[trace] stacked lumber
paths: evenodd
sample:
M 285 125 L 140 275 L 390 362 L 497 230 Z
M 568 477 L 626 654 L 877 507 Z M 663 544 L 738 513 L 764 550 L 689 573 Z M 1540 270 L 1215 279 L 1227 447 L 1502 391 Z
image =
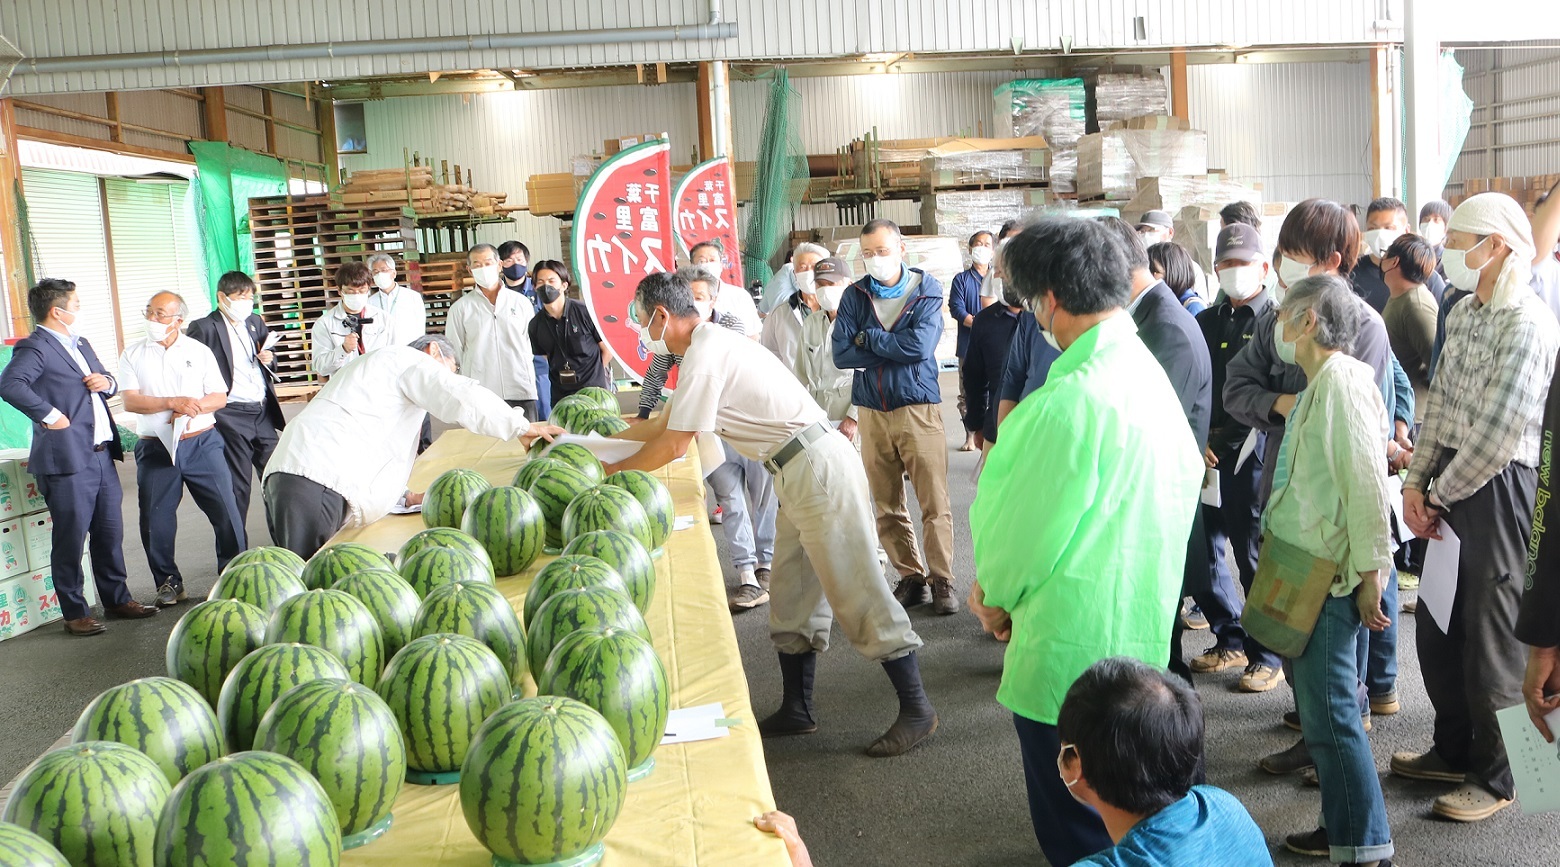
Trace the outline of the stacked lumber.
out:
M 458 166 L 454 184 L 437 181 L 432 166 L 412 166 L 399 169 L 358 170 L 352 173 L 339 191 L 345 205 L 408 205 L 419 215 L 434 215 L 463 212 L 481 215 L 507 214 L 523 208 L 506 205 L 507 193 L 481 191 L 466 183 L 460 183 Z
M 1510 196 L 1518 201 L 1528 213 L 1532 214 L 1537 204 L 1538 199 L 1560 182 L 1560 175 L 1550 174 L 1526 177 L 1471 178 L 1464 180 L 1461 194 L 1447 195 L 1447 201 L 1454 207 L 1473 195 L 1485 192 L 1499 192 Z

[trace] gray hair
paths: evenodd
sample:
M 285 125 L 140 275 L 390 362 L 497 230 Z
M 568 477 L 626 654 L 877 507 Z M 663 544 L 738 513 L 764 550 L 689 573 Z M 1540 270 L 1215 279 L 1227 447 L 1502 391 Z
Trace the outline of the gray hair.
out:
M 694 283 L 701 283 L 705 284 L 712 299 L 718 297 L 720 291 L 721 281 L 701 268 L 692 266 L 684 266 L 677 269 L 675 274 L 686 282 L 691 290 Z
M 394 271 L 395 267 L 395 259 L 387 253 L 377 252 L 367 257 L 365 264 L 372 273 L 375 265 L 381 262 L 389 264 Z
M 656 273 L 648 275 L 639 282 L 635 292 L 634 303 L 638 309 L 639 325 L 647 325 L 655 307 L 664 307 L 672 317 L 689 318 L 698 316 L 688 278 L 683 274 L 684 268 L 674 273 Z
M 425 352 L 428 346 L 437 346 L 444 357 L 455 361 L 457 372 L 459 371 L 459 361 L 457 352 L 449 339 L 442 334 L 427 333 L 414 339 L 408 346 L 420 352 Z
M 151 309 L 153 301 L 160 296 L 170 296 L 178 302 L 179 306 L 179 318 L 182 320 L 188 320 L 189 310 L 188 305 L 184 298 L 179 293 L 166 290 L 154 293 L 148 300 L 147 305 L 148 312 Z
M 496 260 L 498 257 L 497 249 L 494 245 L 486 243 L 478 243 L 469 249 L 466 256 L 466 261 L 468 265 L 477 254 L 483 252 L 491 252 Z
M 1290 319 L 1308 310 L 1314 313 L 1317 321 L 1317 328 L 1313 338 L 1317 345 L 1328 350 L 1349 351 L 1353 346 L 1365 320 L 1364 302 L 1352 290 L 1349 282 L 1339 276 L 1319 275 L 1300 280 L 1288 288 L 1279 311 L 1279 322 Z
M 819 244 L 811 242 L 803 242 L 795 247 L 792 253 L 792 259 L 801 254 L 810 254 L 818 256 L 820 259 L 827 258 L 831 255 L 825 247 Z

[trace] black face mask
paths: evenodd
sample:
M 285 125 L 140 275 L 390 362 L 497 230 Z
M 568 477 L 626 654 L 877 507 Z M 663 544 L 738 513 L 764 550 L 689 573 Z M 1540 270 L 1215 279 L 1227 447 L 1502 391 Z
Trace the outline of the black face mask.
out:
M 549 284 L 539 284 L 535 287 L 539 297 L 543 304 L 550 304 L 556 301 L 561 295 L 561 290 Z
M 527 273 L 527 265 L 523 264 L 513 264 L 515 265 L 504 266 L 502 272 L 505 277 L 511 281 L 516 282 L 522 281 L 525 277 Z

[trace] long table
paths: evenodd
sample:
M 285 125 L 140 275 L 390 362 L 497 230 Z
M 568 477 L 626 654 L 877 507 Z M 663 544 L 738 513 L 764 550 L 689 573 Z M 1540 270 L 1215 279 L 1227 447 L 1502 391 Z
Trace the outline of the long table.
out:
M 678 515 L 696 516 L 694 527 L 673 533 L 657 563 L 657 585 L 647 619 L 655 647 L 667 667 L 673 708 L 722 702 L 727 716 L 742 720 L 726 738 L 658 748 L 652 774 L 629 785 L 625 808 L 606 839 L 605 865 L 652 865 L 670 867 L 745 865 L 784 867 L 791 864 L 781 841 L 752 827 L 751 817 L 772 809 L 774 802 L 704 504 L 697 456 L 691 455 L 657 474 L 672 491 Z M 396 800 L 393 827 L 379 840 L 344 854 L 343 865 L 487 867 L 492 855 L 471 835 L 462 813 L 457 786 L 429 787 L 408 784 Z M 455 430 L 444 433 L 416 463 L 410 482 L 412 490 L 424 490 L 441 472 L 458 467 L 475 469 L 495 484 L 508 484 L 526 456 L 520 445 Z M 343 531 L 332 542 L 358 541 L 391 553 L 424 527 L 419 516 L 390 516 L 365 527 Z M 498 580 L 498 587 L 519 611 L 535 572 L 551 558 L 545 556 L 520 576 Z

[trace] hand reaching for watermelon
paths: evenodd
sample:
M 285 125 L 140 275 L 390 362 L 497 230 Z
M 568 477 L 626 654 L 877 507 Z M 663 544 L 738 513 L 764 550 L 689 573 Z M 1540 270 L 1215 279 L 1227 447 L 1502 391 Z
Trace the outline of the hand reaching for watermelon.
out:
M 524 447 L 529 448 L 537 439 L 541 439 L 552 442 L 556 436 L 566 433 L 564 429 L 557 426 L 543 422 L 537 422 L 530 425 L 527 431 L 521 434 L 519 438 Z
M 754 818 L 754 823 L 757 828 L 780 837 L 785 844 L 793 867 L 814 867 L 808 851 L 800 836 L 794 818 L 780 811 L 772 811 Z

